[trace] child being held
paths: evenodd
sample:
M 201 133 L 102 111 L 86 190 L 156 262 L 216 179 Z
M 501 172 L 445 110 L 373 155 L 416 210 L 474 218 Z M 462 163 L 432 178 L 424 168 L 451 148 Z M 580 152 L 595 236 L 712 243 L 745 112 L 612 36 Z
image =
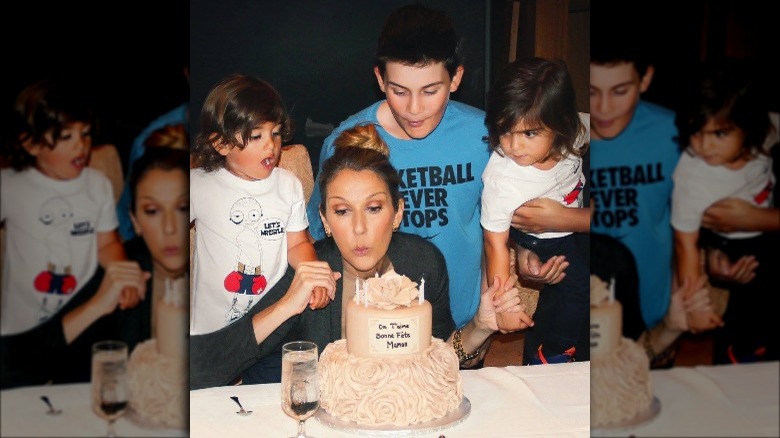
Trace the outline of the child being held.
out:
M 316 260 L 315 250 L 308 238 L 308 222 L 302 185 L 293 173 L 278 167 L 282 141 L 291 138 L 291 120 L 277 91 L 265 81 L 245 75 L 232 75 L 218 82 L 208 94 L 201 112 L 201 127 L 192 151 L 194 168 L 190 175 L 190 220 L 196 227 L 192 280 L 191 335 L 211 333 L 235 321 L 250 310 L 283 275 L 289 266 L 296 269 L 300 263 Z M 312 308 L 325 307 L 329 298 L 324 291 L 316 288 L 309 303 Z
M 488 141 L 493 152 L 483 174 L 482 213 L 481 224 L 483 228 L 487 266 L 487 278 L 492 281 L 497 275 L 503 283 L 508 278 L 510 265 L 508 243 L 510 238 L 519 245 L 537 253 L 542 261 L 557 255 L 564 255 L 570 264 L 562 281 L 554 285 L 548 285 L 541 291 L 534 317 L 535 325 L 525 332 L 523 363 L 530 364 L 589 359 L 589 276 L 587 263 L 580 255 L 574 235 L 568 231 L 531 234 L 519 232 L 510 226 L 513 211 L 527 201 L 538 198 L 550 198 L 569 208 L 582 208 L 582 190 L 585 184 L 581 156 L 585 151 L 586 131 L 576 108 L 576 97 L 570 76 L 563 61 L 535 58 L 526 58 L 515 61 L 505 69 L 489 92 L 485 123 L 488 129 Z M 497 316 L 499 328 L 516 326 L 514 314 L 506 313 Z
M 687 279 L 693 284 L 702 274 L 700 248 L 723 251 L 732 264 L 745 256 L 754 256 L 758 262 L 754 277 L 742 283 L 718 281 L 713 278 L 712 285 L 730 290 L 723 326 L 715 332 L 713 359 L 715 363 L 734 363 L 759 360 L 777 360 L 776 338 L 774 334 L 772 306 L 769 299 L 773 291 L 773 254 L 776 250 L 777 234 L 738 230 L 716 233 L 700 228 L 704 211 L 716 201 L 727 198 L 739 198 L 763 209 L 773 206 L 772 191 L 776 181 L 772 171 L 772 161 L 763 145 L 772 128 L 767 108 L 749 75 L 734 65 L 705 68 L 677 113 L 676 122 L 679 133 L 678 141 L 683 152 L 673 174 L 672 217 L 677 276 L 680 283 Z M 720 325 L 720 318 L 713 310 L 688 313 L 690 328 L 701 330 Z

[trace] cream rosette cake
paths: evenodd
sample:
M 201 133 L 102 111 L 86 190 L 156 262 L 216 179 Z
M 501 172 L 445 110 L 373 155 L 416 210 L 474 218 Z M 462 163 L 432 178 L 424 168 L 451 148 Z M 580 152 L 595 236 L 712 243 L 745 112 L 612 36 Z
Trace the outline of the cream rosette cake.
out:
M 591 357 L 591 426 L 595 428 L 606 427 L 628 421 L 649 408 L 653 400 L 653 390 L 649 372 L 649 360 L 643 348 L 635 342 L 622 336 L 622 308 L 619 302 L 614 299 L 614 286 L 610 286 L 595 275 L 591 275 L 590 339 Z
M 431 336 L 432 316 L 431 305 L 423 299 L 424 287 L 399 274 L 389 271 L 381 277 L 369 279 L 356 288 L 355 299 L 346 304 L 346 338 L 327 345 L 320 358 L 321 407 L 335 418 L 370 426 L 406 426 L 438 419 L 458 409 L 462 401 L 462 382 L 457 355 L 449 345 Z
M 182 429 L 188 427 L 188 341 L 187 343 L 189 281 L 186 276 L 175 280 L 166 279 L 164 296 L 155 305 L 153 338 L 137 345 L 130 356 L 129 363 L 129 381 L 130 397 L 129 404 L 137 418 L 144 423 L 159 427 Z

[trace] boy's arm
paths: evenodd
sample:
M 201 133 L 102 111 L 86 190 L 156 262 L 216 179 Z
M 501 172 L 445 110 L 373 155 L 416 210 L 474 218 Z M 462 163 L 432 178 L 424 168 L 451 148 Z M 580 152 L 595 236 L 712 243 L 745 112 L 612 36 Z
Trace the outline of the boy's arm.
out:
M 509 278 L 510 274 L 509 269 L 510 265 L 509 256 L 509 249 L 507 245 L 509 238 L 509 231 L 497 232 L 493 232 L 483 229 L 484 248 L 486 257 L 486 279 L 494 279 L 497 275 L 499 278 L 499 284 L 503 284 Z
M 699 250 L 697 243 L 699 236 L 699 231 L 689 232 L 683 232 L 678 230 L 674 230 L 674 243 L 675 261 L 678 285 L 687 282 L 690 284 L 695 284 L 701 274 L 701 270 L 699 256 Z
M 683 232 L 675 229 L 674 234 L 674 244 L 676 275 L 677 284 L 673 285 L 675 288 L 681 285 L 685 285 L 698 284 L 702 275 L 698 245 L 699 231 L 689 232 Z M 705 311 L 688 312 L 688 324 L 692 332 L 697 332 L 712 329 L 722 324 L 720 317 L 711 310 Z M 683 296 L 683 299 L 695 292 L 688 288 L 687 295 Z
M 291 232 L 287 232 L 287 256 L 288 262 L 295 270 L 301 262 L 308 261 L 316 261 L 317 258 L 315 250 L 312 244 L 309 240 L 307 230 L 301 230 L 303 231 Z
M 590 233 L 591 208 L 568 208 L 558 202 L 548 198 L 537 198 L 526 202 L 515 210 L 512 217 L 512 227 L 520 231 L 527 233 L 558 232 L 562 231 Z
M 99 263 L 104 269 L 107 268 L 109 263 L 115 261 L 122 261 L 127 260 L 127 257 L 117 231 L 113 229 L 112 231 L 98 232 L 97 235 L 98 259 Z

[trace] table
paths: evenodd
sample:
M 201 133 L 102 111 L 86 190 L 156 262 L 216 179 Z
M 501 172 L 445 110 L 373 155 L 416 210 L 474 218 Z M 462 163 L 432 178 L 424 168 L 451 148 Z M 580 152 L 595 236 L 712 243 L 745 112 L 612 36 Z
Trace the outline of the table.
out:
M 89 382 L 79 384 L 52 385 L 25 387 L 0 391 L 0 407 L 2 419 L 0 423 L 0 436 L 55 436 L 59 437 L 76 436 L 105 436 L 108 422 L 94 414 L 91 407 L 90 386 Z M 188 436 L 187 430 L 151 429 L 136 425 L 127 418 L 122 417 L 115 422 L 115 429 L 118 436 L 150 437 Z M 47 395 L 55 408 L 63 411 L 58 415 L 50 415 L 44 414 L 48 409 L 40 397 Z
M 687 367 L 679 367 L 651 372 L 655 396 L 660 400 L 661 408 L 659 415 L 653 420 L 641 426 L 620 431 L 599 431 L 593 436 L 634 436 L 638 437 L 683 436 L 780 436 L 780 361 L 749 364 Z
M 442 434 L 448 437 L 508 437 L 526 435 L 574 437 L 588 437 L 590 420 L 589 401 L 589 385 L 590 362 L 519 367 L 515 366 L 462 371 L 465 396 L 471 401 L 471 412 L 463 422 L 440 432 L 419 436 L 436 438 Z M 282 411 L 280 397 L 280 384 L 220 387 L 190 391 L 190 437 L 235 437 L 287 437 L 296 434 L 296 422 Z M 311 418 L 306 423 L 306 432 L 318 438 L 359 436 L 334 430 Z M 235 414 L 239 407 L 228 397 L 237 395 L 245 409 L 254 411 L 252 415 L 244 417 Z

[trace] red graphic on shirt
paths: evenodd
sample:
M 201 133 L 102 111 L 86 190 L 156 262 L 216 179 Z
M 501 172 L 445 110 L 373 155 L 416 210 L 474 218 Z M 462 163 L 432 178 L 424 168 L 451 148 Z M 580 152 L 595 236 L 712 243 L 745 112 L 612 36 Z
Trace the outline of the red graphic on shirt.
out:
M 759 205 L 763 204 L 768 198 L 772 190 L 773 186 L 772 181 L 768 181 L 766 186 L 759 193 L 754 196 L 754 201 Z
M 578 184 L 575 187 L 569 194 L 564 197 L 564 203 L 569 206 L 577 200 L 579 195 L 582 191 L 584 185 L 582 180 L 579 180 Z

